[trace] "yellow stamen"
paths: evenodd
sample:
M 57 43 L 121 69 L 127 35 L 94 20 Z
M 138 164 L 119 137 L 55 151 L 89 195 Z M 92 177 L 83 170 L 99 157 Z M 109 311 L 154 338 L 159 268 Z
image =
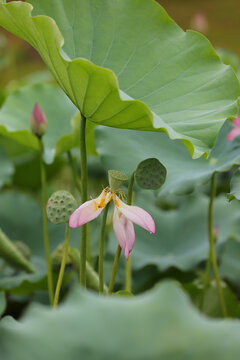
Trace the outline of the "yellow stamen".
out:
M 119 204 L 117 200 L 114 200 L 115 205 L 118 207 L 119 207 Z

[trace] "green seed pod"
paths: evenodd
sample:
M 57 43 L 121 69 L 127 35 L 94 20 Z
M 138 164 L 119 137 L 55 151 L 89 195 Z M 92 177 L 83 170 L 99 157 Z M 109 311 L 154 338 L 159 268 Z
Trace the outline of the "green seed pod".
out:
M 52 194 L 47 203 L 47 214 L 48 218 L 52 223 L 57 224 L 64 223 L 68 223 L 70 215 L 75 211 L 77 207 L 77 203 L 75 199 L 72 195 L 72 194 L 67 191 L 62 190 L 56 192 Z
M 14 244 L 24 257 L 28 260 L 30 260 L 32 255 L 31 249 L 23 242 L 21 241 L 15 241 L 13 242 Z
M 52 262 L 52 265 L 58 267 L 56 266 L 60 266 L 62 261 L 64 250 L 64 243 L 60 243 L 62 244 L 59 244 L 57 248 L 56 248 L 52 254 L 51 258 Z M 70 263 L 69 256 L 67 256 L 66 263 L 66 265 L 69 265 Z
M 160 163 L 158 159 L 154 158 L 149 158 L 139 163 L 135 175 L 135 180 L 136 182 L 141 188 L 154 190 L 158 189 L 162 186 L 165 181 L 167 172 L 166 169 L 163 164 Z
M 10 241 L 8 237 L 4 234 L 2 230 L 0 228 L 0 257 L 4 259 L 8 264 L 20 269 L 25 270 L 25 271 L 30 273 L 34 273 L 35 271 L 31 264 L 30 263 L 22 254 L 14 244 L 14 243 Z
M 119 190 L 123 183 L 127 181 L 128 179 L 127 175 L 117 170 L 109 170 L 108 173 L 109 183 L 111 190 L 115 192 L 115 191 Z

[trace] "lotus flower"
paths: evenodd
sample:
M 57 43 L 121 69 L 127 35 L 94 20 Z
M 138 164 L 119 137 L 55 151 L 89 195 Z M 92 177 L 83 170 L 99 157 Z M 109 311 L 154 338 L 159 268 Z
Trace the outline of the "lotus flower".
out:
M 155 224 L 153 218 L 146 211 L 139 207 L 127 205 L 110 189 L 106 188 L 102 192 L 97 198 L 88 201 L 84 203 L 77 209 L 72 214 L 69 219 L 69 225 L 71 228 L 75 228 L 87 223 L 98 217 L 108 203 L 113 199 L 115 206 L 113 220 L 113 226 L 114 232 L 119 244 L 123 251 L 127 260 L 134 244 L 135 238 L 135 233 L 133 223 L 137 224 L 151 233 L 155 233 Z
M 227 138 L 229 141 L 233 141 L 236 137 L 240 135 L 240 113 L 237 118 L 233 120 L 234 128 L 228 133 Z

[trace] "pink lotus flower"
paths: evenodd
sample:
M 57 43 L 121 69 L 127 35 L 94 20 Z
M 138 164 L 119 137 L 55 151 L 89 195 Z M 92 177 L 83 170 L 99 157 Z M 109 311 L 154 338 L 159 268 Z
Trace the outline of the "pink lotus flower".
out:
M 113 199 L 115 206 L 113 220 L 113 226 L 114 232 L 119 244 L 123 251 L 127 260 L 134 244 L 135 238 L 135 233 L 133 223 L 137 224 L 151 233 L 155 233 L 155 224 L 153 218 L 146 211 L 139 207 L 127 205 L 111 190 L 107 188 L 103 190 L 101 194 L 95 199 L 86 202 L 73 212 L 69 219 L 69 225 L 72 229 L 78 227 L 96 218 L 103 210 L 106 205 Z
M 233 141 L 236 137 L 240 135 L 240 113 L 237 118 L 233 120 L 234 128 L 228 133 L 227 138 L 229 141 Z

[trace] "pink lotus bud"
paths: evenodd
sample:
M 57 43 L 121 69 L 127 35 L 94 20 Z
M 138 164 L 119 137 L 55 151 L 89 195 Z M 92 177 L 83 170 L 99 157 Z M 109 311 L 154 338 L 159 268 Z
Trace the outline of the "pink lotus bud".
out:
M 46 132 L 47 128 L 47 120 L 45 115 L 43 111 L 40 106 L 36 103 L 33 109 L 30 120 L 30 126 L 33 133 L 34 134 L 39 137 L 43 136 Z
M 206 17 L 205 14 L 204 14 L 200 12 L 196 12 L 193 16 L 191 21 L 191 25 L 190 25 L 193 30 L 198 31 L 202 33 L 206 33 L 208 30 L 208 22 Z

